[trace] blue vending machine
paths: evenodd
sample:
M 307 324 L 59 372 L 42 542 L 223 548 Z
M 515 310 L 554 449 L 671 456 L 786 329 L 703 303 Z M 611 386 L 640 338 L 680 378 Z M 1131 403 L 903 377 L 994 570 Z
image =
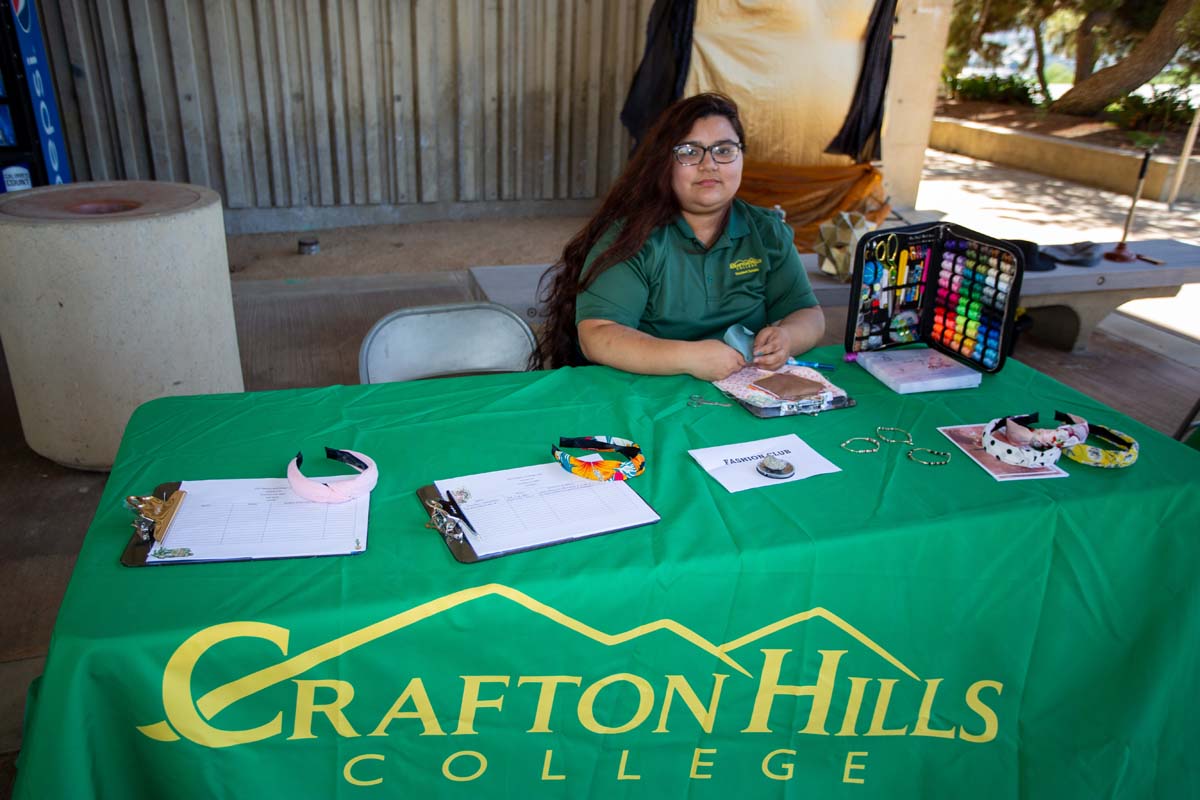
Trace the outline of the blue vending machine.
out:
M 35 0 L 0 0 L 0 192 L 16 191 L 37 186 L 66 183 L 72 180 L 49 66 L 35 7 Z

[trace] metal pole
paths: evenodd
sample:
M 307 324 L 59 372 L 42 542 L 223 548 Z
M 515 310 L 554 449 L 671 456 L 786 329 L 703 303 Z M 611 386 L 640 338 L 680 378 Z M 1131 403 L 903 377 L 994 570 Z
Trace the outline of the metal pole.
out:
M 1126 240 L 1134 217 L 1134 210 L 1142 192 L 1145 181 L 1149 163 L 1153 152 L 1153 148 L 1146 150 L 1142 161 L 1134 194 L 1124 225 L 1121 241 L 1123 244 Z
M 1182 184 L 1183 180 L 1197 136 L 1197 132 L 1200 127 L 1200 104 L 1197 108 L 1186 136 L 1181 155 L 1175 169 L 1171 188 L 1167 201 L 1168 210 L 1171 210 Z
M 1154 145 L 1146 149 L 1141 164 L 1135 190 L 1129 210 L 1126 217 L 1121 240 L 1113 250 L 1103 254 L 1103 259 L 1120 262 L 1131 262 L 1139 257 L 1128 249 L 1126 242 L 1134 216 L 1134 212 L 1145 182 L 1148 166 L 1154 150 Z

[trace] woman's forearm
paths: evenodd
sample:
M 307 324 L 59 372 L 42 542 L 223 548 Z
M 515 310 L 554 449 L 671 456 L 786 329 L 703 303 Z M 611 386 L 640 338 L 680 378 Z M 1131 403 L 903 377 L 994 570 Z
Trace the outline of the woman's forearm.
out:
M 581 350 L 589 361 L 636 373 L 666 375 L 679 374 L 687 371 L 684 365 L 686 355 L 680 346 L 687 343 L 661 339 L 617 323 L 605 320 L 583 320 L 578 327 Z
M 798 310 L 788 315 L 777 324 L 787 330 L 790 343 L 790 355 L 795 356 L 806 352 L 816 346 L 824 336 L 825 330 L 825 318 L 823 312 L 819 306 L 815 306 Z
M 705 380 L 720 380 L 744 366 L 741 356 L 722 342 L 709 340 L 695 342 L 661 339 L 612 321 L 594 319 L 581 321 L 578 326 L 580 345 L 584 354 L 590 361 L 634 373 L 653 375 L 689 374 Z

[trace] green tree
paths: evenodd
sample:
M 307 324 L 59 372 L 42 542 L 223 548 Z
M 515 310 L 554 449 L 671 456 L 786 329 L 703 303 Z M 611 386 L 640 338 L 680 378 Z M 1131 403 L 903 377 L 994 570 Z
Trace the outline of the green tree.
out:
M 1050 53 L 1075 57 L 1075 87 L 1051 106 L 1054 111 L 1091 115 L 1150 80 L 1175 58 L 1185 73 L 1194 74 L 1200 59 L 1200 0 L 971 0 L 956 0 L 950 28 L 945 65 L 948 73 L 956 76 L 974 52 L 987 64 L 998 64 L 1004 48 L 985 39 L 988 33 L 1026 28 L 1033 34 L 1032 68 L 1044 95 L 1049 100 L 1045 66 Z M 1095 68 L 1103 57 L 1117 62 L 1096 73 Z
M 1050 95 L 1046 74 L 1047 54 L 1047 44 L 1044 30 L 1047 20 L 1056 12 L 1062 10 L 1064 4 L 1063 0 L 1034 0 L 1026 5 L 1020 15 L 1021 22 L 1031 30 L 1034 42 L 1034 70 L 1044 101 L 1049 101 Z
M 1082 115 L 1093 115 L 1101 111 L 1111 102 L 1128 94 L 1147 82 L 1167 66 L 1184 45 L 1192 26 L 1188 15 L 1197 13 L 1195 0 L 1166 0 L 1159 9 L 1148 31 L 1115 64 L 1088 75 L 1079 81 L 1065 94 L 1050 106 L 1051 111 Z M 1157 3 L 1144 0 L 1129 8 L 1125 20 L 1130 27 L 1144 22 Z M 1078 67 L 1082 59 L 1080 51 L 1080 44 L 1077 38 L 1077 80 L 1080 74 Z M 1121 12 L 1120 7 L 1111 13 Z
M 1002 46 L 985 40 L 984 36 L 989 33 L 1008 30 L 1018 27 L 1025 3 L 1020 0 L 955 0 L 948 37 L 945 66 L 950 75 L 956 76 L 968 62 L 972 53 L 978 54 L 985 64 L 998 64 L 1003 51 Z

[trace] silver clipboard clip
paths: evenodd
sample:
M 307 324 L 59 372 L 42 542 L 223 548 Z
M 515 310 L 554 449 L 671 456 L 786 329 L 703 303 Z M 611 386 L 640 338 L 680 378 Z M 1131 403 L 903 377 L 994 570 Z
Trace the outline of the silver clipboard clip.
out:
M 830 408 L 833 400 L 833 395 L 831 391 L 826 390 L 811 396 L 796 400 L 783 401 L 779 407 L 781 415 L 790 415 L 801 414 L 816 416 L 822 411 Z
M 471 525 L 466 520 L 451 496 L 447 499 L 437 498 L 432 498 L 425 500 L 430 516 L 430 521 L 426 523 L 426 527 L 438 530 L 445 537 L 460 540 L 464 537 L 466 531 L 475 532 Z
M 467 531 L 475 532 L 452 496 L 443 496 L 433 484 L 418 488 L 417 493 L 425 512 L 430 516 L 424 527 L 437 531 L 453 557 L 458 561 L 464 563 L 474 563 L 481 560 L 472 547 L 470 539 L 465 535 Z

